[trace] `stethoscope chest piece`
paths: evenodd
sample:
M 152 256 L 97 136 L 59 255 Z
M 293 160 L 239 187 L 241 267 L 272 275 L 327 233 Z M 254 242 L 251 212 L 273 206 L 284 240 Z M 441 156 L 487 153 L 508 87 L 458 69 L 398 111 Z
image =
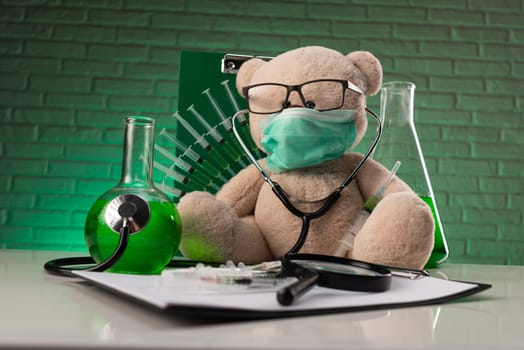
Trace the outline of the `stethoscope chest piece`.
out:
M 125 194 L 117 197 L 110 201 L 105 210 L 104 217 L 105 223 L 116 233 L 120 234 L 123 227 L 125 226 L 129 228 L 129 234 L 139 233 L 148 223 L 150 219 L 151 211 L 148 203 L 139 196 L 131 194 Z

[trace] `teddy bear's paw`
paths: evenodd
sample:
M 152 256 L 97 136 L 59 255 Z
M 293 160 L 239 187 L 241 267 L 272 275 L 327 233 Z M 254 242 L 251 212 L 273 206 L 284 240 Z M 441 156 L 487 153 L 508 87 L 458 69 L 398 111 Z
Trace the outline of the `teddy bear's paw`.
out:
M 430 208 L 412 192 L 399 192 L 387 196 L 381 200 L 359 232 L 355 240 L 352 254 L 352 258 L 375 263 L 408 268 L 423 268 L 431 253 L 434 239 L 434 222 Z
M 273 258 L 266 241 L 257 224 L 253 215 L 242 217 L 235 221 L 234 230 L 234 234 L 235 246 L 231 260 L 238 262 L 243 262 L 247 264 L 254 264 L 266 261 L 272 260 Z
M 182 219 L 182 237 L 180 248 L 183 254 L 190 259 L 210 261 L 225 261 L 232 255 L 233 239 L 233 228 L 236 217 L 234 210 L 224 203 L 218 200 L 212 195 L 206 192 L 191 192 L 182 197 L 177 207 Z

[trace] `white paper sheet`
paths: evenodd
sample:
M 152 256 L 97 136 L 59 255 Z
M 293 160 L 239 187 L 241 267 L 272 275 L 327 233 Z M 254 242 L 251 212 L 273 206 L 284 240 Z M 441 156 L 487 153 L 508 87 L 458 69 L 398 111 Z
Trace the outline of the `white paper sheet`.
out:
M 271 312 L 310 311 L 317 314 L 323 310 L 343 309 L 348 311 L 407 305 L 427 304 L 442 302 L 458 297 L 475 293 L 490 287 L 480 284 L 451 281 L 430 277 L 419 278 L 414 280 L 400 277 L 393 277 L 391 287 L 388 291 L 379 293 L 343 291 L 319 287 L 315 287 L 290 306 L 281 306 L 276 299 L 276 290 L 282 286 L 264 289 L 241 286 L 218 286 L 210 283 L 198 282 L 182 278 L 174 280 L 167 280 L 163 276 L 135 275 L 78 271 L 76 275 L 102 286 L 145 302 L 160 308 L 179 307 L 205 309 L 219 309 L 240 310 L 246 312 Z

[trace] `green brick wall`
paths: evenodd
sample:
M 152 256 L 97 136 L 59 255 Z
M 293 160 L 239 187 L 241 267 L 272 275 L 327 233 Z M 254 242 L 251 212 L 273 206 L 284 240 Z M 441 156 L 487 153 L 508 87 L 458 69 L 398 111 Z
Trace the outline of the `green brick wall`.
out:
M 307 1 L 223 0 L 116 0 L 112 1 L 66 0 L 0 0 L 0 248 L 84 249 L 83 226 L 87 210 L 98 195 L 115 184 L 120 175 L 122 118 L 130 114 L 145 114 L 157 119 L 159 127 L 174 127 L 174 121 L 170 117 L 177 105 L 179 59 L 181 50 L 271 55 L 299 46 L 317 44 L 343 51 L 368 50 L 379 56 L 384 68 L 384 81 L 407 80 L 416 83 L 415 119 L 451 252 L 450 262 L 524 264 L 523 208 L 524 204 L 523 168 L 524 76 L 524 0 L 311 0 Z M 378 97 L 371 97 L 368 105 L 378 109 Z

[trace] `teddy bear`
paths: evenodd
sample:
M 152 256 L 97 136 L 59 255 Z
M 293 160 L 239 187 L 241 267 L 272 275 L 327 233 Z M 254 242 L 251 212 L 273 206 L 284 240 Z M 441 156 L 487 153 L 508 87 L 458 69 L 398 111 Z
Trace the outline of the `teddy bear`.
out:
M 335 50 L 319 46 L 307 46 L 284 52 L 269 60 L 253 58 L 242 64 L 236 76 L 236 89 L 248 101 L 250 132 L 255 144 L 268 156 L 258 161 L 259 165 L 269 177 L 283 189 L 291 202 L 301 211 L 312 212 L 321 207 L 324 201 L 347 177 L 363 158 L 363 154 L 350 150 L 362 140 L 367 128 L 366 97 L 378 93 L 382 83 L 382 68 L 380 62 L 372 53 L 365 51 L 354 51 L 345 55 Z M 286 254 L 294 246 L 301 231 L 303 220 L 289 211 L 265 180 L 255 165 L 251 164 L 230 179 L 215 195 L 200 191 L 189 192 L 182 197 L 177 207 L 181 216 L 183 231 L 180 249 L 186 257 L 197 260 L 223 262 L 229 260 L 251 264 L 278 259 Z M 394 176 L 384 192 L 382 197 L 359 230 L 351 235 L 343 256 L 358 260 L 391 266 L 420 269 L 426 264 L 433 247 L 434 220 L 430 209 L 400 178 Z M 331 255 L 341 246 L 341 241 L 358 217 L 364 202 L 377 192 L 390 171 L 370 157 L 362 165 L 351 182 L 344 187 L 338 198 L 325 214 L 310 221 L 307 236 L 298 252 Z

